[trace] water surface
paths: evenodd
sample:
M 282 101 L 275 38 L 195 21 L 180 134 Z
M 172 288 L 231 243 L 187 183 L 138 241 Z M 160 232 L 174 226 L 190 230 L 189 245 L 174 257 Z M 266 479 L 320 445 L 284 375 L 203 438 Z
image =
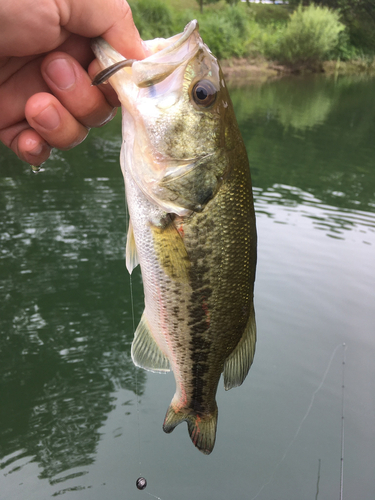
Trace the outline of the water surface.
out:
M 342 445 L 342 412 L 344 403 L 344 499 L 375 499 L 375 101 L 375 81 L 370 79 L 313 77 L 286 79 L 244 89 L 233 89 L 231 94 L 249 155 L 253 180 L 259 239 L 259 258 L 255 293 L 258 339 L 255 363 L 242 387 L 225 392 L 221 383 L 218 391 L 219 421 L 215 450 L 208 458 L 193 448 L 184 423 L 170 435 L 163 434 L 162 422 L 174 390 L 173 375 L 157 375 L 134 369 L 130 356 L 130 342 L 144 305 L 140 272 L 132 277 L 133 306 L 124 258 L 126 219 L 123 182 L 117 159 L 121 140 L 119 118 L 100 130 L 92 130 L 87 141 L 69 153 L 56 152 L 38 176 L 3 147 L 0 154 L 0 500 L 36 500 L 63 495 L 66 500 L 133 499 L 150 494 L 161 499 L 264 499 L 287 500 L 339 498 Z M 140 493 L 134 486 L 140 473 L 148 479 L 148 488 Z

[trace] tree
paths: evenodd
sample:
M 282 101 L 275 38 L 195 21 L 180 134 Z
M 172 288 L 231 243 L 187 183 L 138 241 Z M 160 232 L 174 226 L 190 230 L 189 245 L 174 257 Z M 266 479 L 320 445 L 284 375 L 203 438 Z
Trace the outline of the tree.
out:
M 231 5 L 232 6 L 237 5 L 235 4 L 239 3 L 240 0 L 225 0 L 227 4 Z M 247 0 L 247 4 L 248 2 L 248 0 Z
M 197 0 L 198 5 L 199 3 L 200 9 L 201 14 L 203 11 L 203 6 L 208 4 L 215 3 L 219 2 L 221 0 Z
M 351 44 L 361 49 L 365 52 L 375 52 L 375 4 L 374 0 L 316 0 L 316 3 L 321 5 L 330 7 L 339 10 L 341 14 L 343 22 L 347 25 Z

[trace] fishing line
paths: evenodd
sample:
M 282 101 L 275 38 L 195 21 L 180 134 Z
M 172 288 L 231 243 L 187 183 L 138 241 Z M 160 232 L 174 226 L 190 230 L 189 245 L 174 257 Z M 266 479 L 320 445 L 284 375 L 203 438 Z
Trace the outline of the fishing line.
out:
M 146 486 L 139 487 L 138 483 L 141 478 L 142 480 L 141 465 L 141 447 L 140 424 L 140 417 L 138 387 L 138 367 L 135 366 L 135 382 L 136 404 L 137 421 L 138 443 L 139 469 L 140 475 L 138 479 L 136 484 L 138 489 L 142 489 Z M 130 301 L 131 301 L 132 327 L 133 337 L 135 333 L 135 318 L 133 288 L 132 276 L 129 272 Z M 127 200 L 125 200 L 125 223 L 127 238 L 129 237 L 129 213 L 128 209 Z
M 137 419 L 138 437 L 139 459 L 139 467 L 140 475 L 136 481 L 136 485 L 139 490 L 144 490 L 147 485 L 146 478 L 142 477 L 142 473 L 141 468 L 142 468 L 141 457 L 141 445 L 140 422 L 140 406 L 138 390 L 138 372 L 139 368 L 135 366 L 135 373 L 136 395 L 136 401 Z M 130 290 L 131 304 L 132 314 L 133 328 L 133 332 L 135 332 L 135 325 L 134 304 L 132 284 L 132 279 L 130 274 Z M 162 500 L 161 498 L 151 493 L 143 491 L 148 495 L 158 500 Z
M 318 469 L 317 484 L 317 488 L 315 500 L 318 500 L 319 489 L 320 477 L 321 461 L 321 459 L 319 459 L 318 465 Z
M 311 410 L 316 395 L 322 387 L 324 383 L 330 368 L 335 355 L 337 351 L 343 344 L 339 344 L 333 351 L 324 374 L 322 379 L 319 385 L 312 395 L 311 400 L 306 412 L 299 425 L 295 434 L 290 442 L 287 447 L 281 459 L 276 466 L 273 471 L 271 475 L 269 480 L 260 488 L 258 492 L 251 500 L 255 500 L 260 495 L 264 488 L 270 484 L 273 480 L 276 473 L 281 464 L 286 457 L 291 447 L 297 438 L 304 422 L 308 416 Z M 342 500 L 342 497 L 339 499 Z
M 141 468 L 142 468 L 141 457 L 141 445 L 140 422 L 140 406 L 138 390 L 138 374 L 139 368 L 135 366 L 135 373 L 136 395 L 136 401 L 137 419 L 138 437 L 139 459 L 139 467 L 140 475 L 136 481 L 136 485 L 139 490 L 144 490 L 147 485 L 146 478 L 142 477 L 142 473 Z M 131 308 L 132 312 L 133 332 L 135 332 L 135 323 L 134 304 L 132 278 L 130 274 L 130 286 Z M 162 500 L 161 498 L 151 493 L 143 491 L 148 495 L 158 500 Z
M 138 372 L 139 368 L 135 365 L 135 375 L 136 403 L 137 421 L 138 443 L 139 465 L 140 479 L 142 475 L 141 469 L 142 465 L 141 464 L 141 445 L 140 422 L 140 405 L 138 389 Z M 133 288 L 132 277 L 130 274 L 130 288 L 131 306 L 132 314 L 133 336 L 135 332 L 135 318 L 134 307 Z M 138 488 L 141 489 L 143 488 Z
M 141 447 L 140 416 L 140 403 L 138 389 L 138 372 L 140 369 L 135 365 L 135 381 L 136 403 L 137 420 L 138 442 L 139 468 L 139 476 L 136 482 L 136 487 L 140 490 L 144 490 L 147 485 L 147 481 L 142 475 Z M 132 319 L 132 330 L 134 336 L 135 330 L 135 309 L 134 304 L 133 285 L 132 276 L 129 272 L 130 296 Z M 129 216 L 127 202 L 125 202 L 126 226 L 126 230 L 127 236 L 129 229 Z M 149 492 L 145 491 L 143 492 L 157 500 L 162 500 L 161 498 Z
M 346 351 L 347 347 L 345 343 L 343 345 L 343 350 L 342 373 L 342 403 L 341 426 L 341 454 L 340 477 L 340 500 L 342 500 L 343 496 L 343 476 L 344 454 L 344 401 L 345 379 L 345 375 L 346 355 Z
M 161 498 L 152 494 L 148 492 L 144 492 L 147 494 L 153 497 L 154 498 L 156 498 L 158 500 L 163 500 Z

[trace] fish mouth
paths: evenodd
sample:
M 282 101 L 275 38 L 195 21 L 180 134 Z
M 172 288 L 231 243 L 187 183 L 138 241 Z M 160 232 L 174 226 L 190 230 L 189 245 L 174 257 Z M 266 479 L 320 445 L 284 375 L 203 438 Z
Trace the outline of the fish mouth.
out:
M 196 42 L 200 39 L 198 31 L 199 27 L 197 20 L 193 20 L 186 25 L 183 32 L 167 39 L 157 39 L 144 42 L 149 50 L 153 54 L 142 60 L 126 59 L 101 38 L 92 39 L 92 48 L 96 56 L 102 64 L 107 66 L 95 76 L 91 84 L 95 86 L 104 83 L 119 71 L 125 68 L 132 68 L 132 81 L 140 88 L 144 88 L 153 85 L 162 81 L 174 71 L 179 66 L 194 55 L 199 48 L 199 43 L 194 47 L 190 47 L 189 39 L 194 38 Z M 105 53 L 107 57 L 103 57 Z M 108 65 L 111 61 L 115 61 Z
M 192 20 L 185 28 L 183 32 L 167 39 L 148 40 L 144 42 L 150 55 L 142 60 L 130 60 L 126 59 L 101 38 L 93 40 L 92 47 L 103 71 L 95 78 L 94 83 L 100 83 L 108 79 L 116 92 L 122 105 L 123 113 L 123 145 L 121 159 L 122 170 L 130 176 L 143 194 L 154 204 L 166 212 L 184 216 L 190 214 L 193 209 L 202 209 L 183 197 L 176 195 L 172 188 L 177 183 L 190 182 L 193 170 L 201 170 L 202 165 L 209 160 L 210 151 L 202 151 L 198 152 L 191 148 L 169 149 L 168 141 L 161 138 L 169 122 L 163 118 L 168 114 L 173 114 L 173 109 L 183 109 L 185 95 L 189 99 L 188 80 L 184 81 L 186 69 L 189 63 L 206 69 L 215 65 L 216 60 L 209 50 L 204 44 L 199 34 L 197 20 Z M 158 126 L 152 127 L 156 122 L 165 124 L 159 130 Z M 200 77 L 198 72 L 194 78 Z
M 174 51 L 184 44 L 191 36 L 194 32 L 198 32 L 199 28 L 198 21 L 196 20 L 191 20 L 185 27 L 183 32 L 167 39 L 157 39 L 154 41 L 145 42 L 147 46 L 147 43 L 154 42 L 155 47 L 154 52 L 151 56 L 146 59 L 151 60 L 157 53 L 158 59 L 164 56 L 169 57 L 170 53 Z

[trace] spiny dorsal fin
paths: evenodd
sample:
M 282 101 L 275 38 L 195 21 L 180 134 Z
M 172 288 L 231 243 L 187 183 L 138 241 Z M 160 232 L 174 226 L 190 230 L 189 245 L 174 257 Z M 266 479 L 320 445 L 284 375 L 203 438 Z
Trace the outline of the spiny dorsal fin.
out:
M 163 426 L 163 430 L 167 433 L 171 433 L 177 425 L 184 421 L 187 421 L 189 435 L 194 445 L 203 453 L 207 455 L 211 453 L 214 447 L 216 436 L 216 432 L 218 411 L 217 406 L 211 414 L 202 416 L 196 414 L 192 414 L 191 410 L 183 408 L 176 411 L 171 403 L 166 415 Z
M 127 235 L 126 250 L 126 266 L 130 275 L 133 270 L 139 263 L 137 251 L 135 242 L 134 233 L 131 221 L 129 218 L 129 223 Z
M 166 372 L 170 371 L 169 360 L 162 352 L 152 336 L 144 313 L 136 330 L 134 339 L 132 343 L 131 352 L 132 359 L 135 365 L 150 371 L 157 372 Z
M 243 335 L 241 339 L 234 350 L 226 360 L 224 364 L 224 383 L 225 391 L 242 384 L 246 377 L 254 358 L 256 338 L 256 328 L 254 307 L 252 305 L 248 322 Z
M 182 237 L 171 220 L 165 227 L 151 226 L 154 242 L 154 248 L 160 264 L 166 274 L 175 281 L 184 283 L 188 282 L 190 263 Z

